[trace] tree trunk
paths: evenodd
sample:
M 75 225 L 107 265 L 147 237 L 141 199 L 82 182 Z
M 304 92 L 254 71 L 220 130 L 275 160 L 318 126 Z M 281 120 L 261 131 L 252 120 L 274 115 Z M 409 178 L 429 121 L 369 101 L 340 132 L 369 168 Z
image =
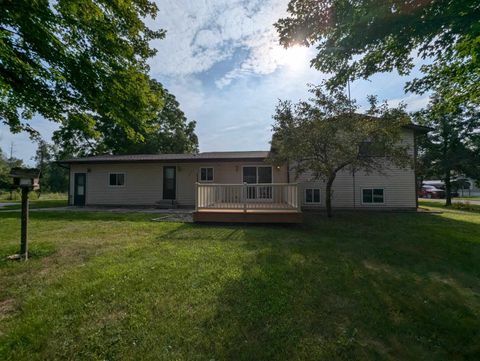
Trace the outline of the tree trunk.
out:
M 331 175 L 328 179 L 326 185 L 326 205 L 327 215 L 330 219 L 332 216 L 331 198 L 332 194 L 332 185 L 335 178 L 335 175 Z
M 28 259 L 28 226 L 29 206 L 28 197 L 29 189 L 25 187 L 21 189 L 22 198 L 21 219 L 21 237 L 20 254 L 23 259 L 26 260 Z
M 452 206 L 451 187 L 450 170 L 447 170 L 445 178 L 445 195 L 446 201 L 445 205 L 448 206 Z

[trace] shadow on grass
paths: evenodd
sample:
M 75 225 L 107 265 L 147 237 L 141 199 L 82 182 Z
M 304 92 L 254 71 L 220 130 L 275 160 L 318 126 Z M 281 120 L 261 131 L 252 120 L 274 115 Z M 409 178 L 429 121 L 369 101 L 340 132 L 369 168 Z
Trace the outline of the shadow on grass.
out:
M 149 235 L 145 239 L 121 240 L 122 244 L 108 244 L 116 251 L 99 256 L 90 252 L 99 245 L 94 242 L 87 244 L 91 261 L 64 275 L 55 286 L 39 289 L 37 298 L 30 298 L 29 308 L 15 323 L 5 342 L 4 355 L 26 359 L 36 352 L 42 352 L 38 358 L 114 359 L 119 358 L 174 359 L 264 360 L 311 359 L 475 359 L 479 352 L 480 265 L 480 230 L 477 224 L 450 219 L 432 214 L 359 214 L 337 214 L 333 219 L 310 215 L 303 226 L 211 225 L 177 224 L 172 227 L 137 227 L 135 231 L 145 230 Z M 73 216 L 91 216 L 93 220 L 131 220 L 131 214 L 78 214 Z M 69 213 L 61 215 L 66 220 L 78 220 Z M 138 215 L 143 222 L 153 215 Z
M 154 213 L 127 212 L 123 213 L 118 212 L 98 211 L 92 212 L 82 211 L 69 210 L 65 211 L 33 211 L 29 213 L 29 218 L 32 220 L 36 220 L 45 222 L 52 221 L 93 221 L 91 222 L 100 221 L 122 221 L 143 222 L 150 221 L 154 218 L 158 217 L 158 214 Z M 20 212 L 16 211 L 7 211 L 3 212 L 0 212 L 0 219 L 20 219 Z
M 309 221 L 308 226 L 291 234 L 283 229 L 270 229 L 269 234 L 262 234 L 262 228 L 248 227 L 225 227 L 216 239 L 227 242 L 240 239 L 248 250 L 256 250 L 256 258 L 244 266 L 241 276 L 225 284 L 217 299 L 215 314 L 203 324 L 203 328 L 214 342 L 205 346 L 204 352 L 220 359 L 239 360 L 266 359 L 270 360 L 297 359 L 424 359 L 474 358 L 480 350 L 479 317 L 479 286 L 480 234 L 470 223 L 439 218 L 432 215 L 403 216 L 403 232 L 393 225 L 394 215 L 375 218 L 369 217 L 354 218 L 341 216 L 333 220 Z M 377 222 L 389 224 L 391 228 L 385 228 Z M 174 237 L 180 237 L 185 230 L 180 230 Z M 456 228 L 457 233 L 445 232 Z

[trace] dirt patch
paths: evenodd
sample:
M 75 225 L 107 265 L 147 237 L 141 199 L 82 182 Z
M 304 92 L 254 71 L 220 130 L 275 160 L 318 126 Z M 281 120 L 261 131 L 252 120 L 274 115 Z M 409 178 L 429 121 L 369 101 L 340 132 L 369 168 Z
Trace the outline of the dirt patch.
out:
M 6 317 L 10 314 L 14 312 L 16 308 L 16 303 L 14 299 L 10 298 L 0 302 L 0 320 Z
M 192 213 L 170 213 L 168 214 L 163 214 L 160 216 L 152 219 L 152 221 L 161 222 L 174 222 L 191 223 L 193 222 L 193 218 Z

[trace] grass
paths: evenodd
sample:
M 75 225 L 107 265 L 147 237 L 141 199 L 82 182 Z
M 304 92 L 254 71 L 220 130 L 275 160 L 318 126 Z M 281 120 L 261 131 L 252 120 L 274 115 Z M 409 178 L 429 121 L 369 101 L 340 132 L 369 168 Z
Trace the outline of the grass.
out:
M 7 262 L 2 256 L 17 252 L 19 233 L 19 214 L 14 212 L 0 214 L 0 355 L 1 360 L 109 359 L 180 360 L 374 360 L 447 360 L 478 359 L 480 350 L 480 213 L 445 209 L 440 213 L 421 214 L 405 213 L 378 213 L 338 214 L 330 220 L 318 215 L 309 215 L 303 226 L 222 226 L 151 222 L 152 215 L 73 212 L 31 212 L 31 259 L 27 262 Z
M 65 207 L 68 205 L 66 199 L 60 200 L 62 199 L 56 200 L 58 199 L 48 199 L 44 200 L 42 197 L 41 199 L 29 201 L 29 208 L 32 209 L 46 208 Z M 15 204 L 4 205 L 3 207 L 0 207 L 0 211 L 5 210 L 17 210 L 21 209 L 21 203 L 17 202 L 15 202 Z
M 480 200 L 480 196 L 464 196 L 462 197 L 456 197 L 453 199 L 459 200 L 463 200 L 467 201 L 472 200 Z
M 453 202 L 451 206 L 445 206 L 445 202 L 430 201 L 424 200 L 420 200 L 419 203 L 421 205 L 433 208 L 457 210 L 467 211 L 474 212 L 480 212 L 480 205 L 478 204 L 474 204 L 467 201 L 457 202 Z

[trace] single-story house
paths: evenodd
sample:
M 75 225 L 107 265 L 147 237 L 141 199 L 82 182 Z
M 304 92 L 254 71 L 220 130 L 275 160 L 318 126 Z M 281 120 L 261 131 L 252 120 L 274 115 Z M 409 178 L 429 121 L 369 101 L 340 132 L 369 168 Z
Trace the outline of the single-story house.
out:
M 320 180 L 314 180 L 309 174 L 295 175 L 288 164 L 275 166 L 268 163 L 269 151 L 236 151 L 232 152 L 205 152 L 196 154 L 102 155 L 67 160 L 61 163 L 69 165 L 70 173 L 69 204 L 77 206 L 147 206 L 195 208 L 199 219 L 212 220 L 212 214 L 255 214 L 255 220 L 262 220 L 261 214 L 274 213 L 278 216 L 287 214 L 283 219 L 294 219 L 293 215 L 307 209 L 320 209 L 325 207 L 325 183 Z M 334 183 L 332 206 L 337 209 L 397 209 L 414 210 L 417 205 L 415 168 L 402 169 L 391 166 L 381 173 L 367 174 L 361 171 L 354 172 L 345 170 L 338 175 Z M 415 155 L 415 133 L 423 128 L 412 125 L 403 128 L 403 141 L 411 147 L 411 156 Z

